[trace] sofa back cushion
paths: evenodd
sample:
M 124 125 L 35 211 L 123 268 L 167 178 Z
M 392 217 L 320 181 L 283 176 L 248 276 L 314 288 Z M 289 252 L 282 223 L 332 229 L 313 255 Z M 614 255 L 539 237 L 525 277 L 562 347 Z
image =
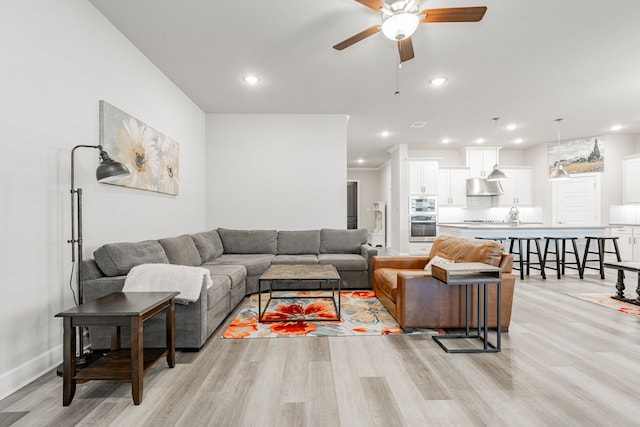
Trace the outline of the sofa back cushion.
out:
M 194 242 L 190 235 L 185 235 L 187 234 L 176 237 L 160 239 L 159 241 L 165 252 L 170 263 L 172 264 L 188 266 L 198 266 L 202 264 L 202 262 L 200 254 L 196 247 Z
M 212 231 L 203 232 L 191 235 L 191 236 L 200 255 L 202 263 L 208 262 L 222 255 L 224 251 L 223 245 L 217 230 L 210 230 Z
M 308 230 L 306 231 L 279 231 L 277 238 L 277 254 L 282 255 L 293 255 L 318 254 L 320 247 L 320 230 Z
M 361 249 L 361 245 L 366 244 L 368 238 L 366 229 L 346 230 L 348 229 L 322 229 L 320 232 L 320 253 L 360 253 Z
M 125 275 L 135 266 L 147 263 L 169 263 L 169 260 L 161 244 L 156 240 L 150 240 L 139 242 L 126 242 L 106 244 L 100 247 L 94 251 L 94 258 L 101 271 L 107 276 L 114 276 Z
M 435 240 L 430 253 L 430 258 L 438 256 L 457 262 L 480 262 L 499 267 L 502 253 L 502 245 L 495 241 L 455 237 L 451 236 L 439 236 Z
M 225 254 L 277 254 L 277 230 L 236 230 L 219 228 L 218 231 L 223 244 Z

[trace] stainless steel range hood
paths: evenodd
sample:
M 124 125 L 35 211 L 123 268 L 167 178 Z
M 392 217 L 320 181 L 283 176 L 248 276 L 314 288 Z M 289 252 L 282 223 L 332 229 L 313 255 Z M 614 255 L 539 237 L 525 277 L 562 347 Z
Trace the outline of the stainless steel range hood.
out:
M 476 178 L 470 178 L 466 180 L 467 186 L 466 196 L 498 196 L 504 193 L 503 189 L 499 181 L 487 181 L 486 179 Z

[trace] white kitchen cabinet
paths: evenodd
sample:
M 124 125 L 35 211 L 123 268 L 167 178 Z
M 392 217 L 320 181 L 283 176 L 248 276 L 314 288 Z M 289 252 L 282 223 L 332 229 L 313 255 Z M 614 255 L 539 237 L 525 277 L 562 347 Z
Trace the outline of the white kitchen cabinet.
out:
M 485 178 L 490 174 L 493 169 L 493 167 L 496 163 L 496 148 L 486 148 L 466 147 L 466 164 L 469 169 L 469 177 L 474 178 Z
M 624 159 L 622 163 L 622 173 L 623 177 L 622 181 L 623 199 L 623 204 L 632 203 L 640 203 L 640 156 L 631 156 Z
M 640 261 L 640 227 L 626 226 L 619 226 L 610 229 L 610 235 L 613 237 L 618 237 L 618 246 L 621 257 L 623 261 Z M 614 255 L 606 254 L 605 258 L 608 261 L 617 261 Z M 613 247 L 612 243 L 608 242 L 605 250 L 612 251 Z M 597 246 L 595 249 L 597 252 Z
M 438 206 L 466 206 L 466 181 L 469 176 L 469 168 L 451 168 L 449 169 L 439 169 L 438 174 Z
M 437 194 L 438 189 L 437 185 L 438 171 L 438 162 L 411 161 L 409 165 L 409 194 Z
M 499 196 L 499 202 L 500 206 L 528 206 L 533 205 L 533 169 L 529 168 L 501 168 L 507 177 L 507 179 L 500 182 L 504 191 L 503 195 Z

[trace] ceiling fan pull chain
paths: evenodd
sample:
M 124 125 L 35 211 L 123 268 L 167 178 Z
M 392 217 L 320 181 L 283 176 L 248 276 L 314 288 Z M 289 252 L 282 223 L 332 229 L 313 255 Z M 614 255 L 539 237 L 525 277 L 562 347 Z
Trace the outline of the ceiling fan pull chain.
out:
M 399 80 L 400 82 L 400 68 L 402 67 L 402 63 L 400 62 L 398 62 L 398 64 L 396 68 L 396 90 L 394 94 L 395 95 L 399 95 L 400 93 Z

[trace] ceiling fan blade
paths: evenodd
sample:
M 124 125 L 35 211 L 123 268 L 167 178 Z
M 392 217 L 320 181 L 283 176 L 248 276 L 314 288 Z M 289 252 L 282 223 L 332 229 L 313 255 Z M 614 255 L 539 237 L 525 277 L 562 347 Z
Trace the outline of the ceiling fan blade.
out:
M 411 36 L 397 42 L 400 59 L 401 63 L 409 60 L 414 58 L 414 53 Z
M 488 7 L 463 7 L 461 8 L 451 8 L 431 9 L 423 10 L 418 14 L 427 16 L 419 21 L 422 23 L 447 22 L 477 22 L 482 19 Z
M 382 26 L 378 24 L 368 28 L 365 30 L 337 44 L 332 47 L 337 50 L 342 50 L 370 36 L 379 32 Z
M 380 11 L 384 8 L 388 7 L 388 5 L 382 1 L 380 0 L 354 0 L 376 11 Z

